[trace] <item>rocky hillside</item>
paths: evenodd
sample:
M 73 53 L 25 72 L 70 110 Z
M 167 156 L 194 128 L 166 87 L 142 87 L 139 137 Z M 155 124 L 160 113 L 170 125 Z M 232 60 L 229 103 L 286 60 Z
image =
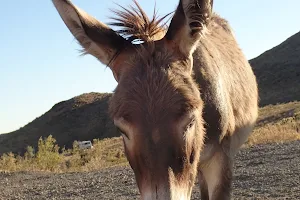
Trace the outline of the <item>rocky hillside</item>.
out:
M 41 136 L 45 137 L 51 134 L 57 139 L 59 145 L 62 146 L 70 147 L 74 140 L 91 140 L 95 138 L 103 139 L 104 138 L 118 136 L 118 133 L 108 115 L 108 101 L 112 94 L 89 93 L 78 96 L 66 101 L 61 102 L 53 106 L 50 110 L 40 117 L 18 130 L 7 134 L 0 135 L 0 154 L 10 151 L 22 153 L 28 145 L 36 146 L 38 140 Z
M 288 102 L 296 100 L 300 100 L 300 31 L 298 33 L 289 38 L 285 41 L 279 45 L 267 51 L 254 59 L 250 60 L 250 62 L 257 77 L 259 88 L 260 99 L 260 103 L 262 106 L 270 104 L 274 104 Z

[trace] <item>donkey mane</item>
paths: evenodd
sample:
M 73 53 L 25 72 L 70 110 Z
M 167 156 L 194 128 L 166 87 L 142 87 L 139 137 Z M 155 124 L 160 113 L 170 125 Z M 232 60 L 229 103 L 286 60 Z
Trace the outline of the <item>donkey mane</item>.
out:
M 155 40 L 158 35 L 162 34 L 164 35 L 168 26 L 166 25 L 169 20 L 165 20 L 174 12 L 167 14 L 162 17 L 159 17 L 155 6 L 154 9 L 152 19 L 150 19 L 142 8 L 136 0 L 133 0 L 135 6 L 130 6 L 126 8 L 118 4 L 120 9 L 110 10 L 118 17 L 110 17 L 110 19 L 114 21 L 108 24 L 119 28 L 115 31 L 120 35 L 132 43 L 137 42 L 147 42 Z

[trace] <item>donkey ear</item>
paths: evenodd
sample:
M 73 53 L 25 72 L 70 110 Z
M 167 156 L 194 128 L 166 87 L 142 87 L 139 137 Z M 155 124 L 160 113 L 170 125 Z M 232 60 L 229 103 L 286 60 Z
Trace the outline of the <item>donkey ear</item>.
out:
M 126 41 L 125 39 L 116 33 L 106 25 L 98 21 L 94 18 L 90 16 L 85 12 L 75 6 L 68 0 L 52 0 L 54 5 L 55 6 L 64 22 L 71 32 L 83 47 L 85 52 L 94 56 L 100 60 L 104 65 L 109 65 L 112 60 L 120 48 L 122 48 Z
M 212 14 L 212 10 L 213 0 L 180 0 L 180 1 L 174 16 L 171 21 L 169 28 L 165 37 L 165 39 L 171 42 L 172 47 L 176 48 L 185 56 L 189 56 L 193 53 L 200 38 L 202 34 L 203 34 Z

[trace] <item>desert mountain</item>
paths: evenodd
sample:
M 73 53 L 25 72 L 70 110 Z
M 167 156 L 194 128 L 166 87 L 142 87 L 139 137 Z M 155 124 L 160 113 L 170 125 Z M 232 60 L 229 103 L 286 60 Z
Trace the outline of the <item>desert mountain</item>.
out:
M 260 103 L 261 106 L 271 104 L 284 103 L 297 100 L 300 100 L 300 32 L 289 38 L 285 41 L 279 45 L 267 51 L 256 58 L 249 61 L 252 66 L 258 82 L 259 87 Z
M 73 98 L 69 100 L 58 103 L 51 108 L 50 110 L 40 117 L 18 130 L 7 134 L 0 135 L 0 155 L 5 152 L 13 151 L 22 153 L 28 145 L 36 146 L 38 140 L 41 136 L 46 137 L 51 134 L 55 139 L 56 137 L 58 143 L 61 147 L 65 146 L 70 147 L 74 140 L 91 140 L 95 138 L 103 139 L 104 138 L 117 136 L 119 135 L 108 115 L 108 101 L 112 94 L 88 93 Z

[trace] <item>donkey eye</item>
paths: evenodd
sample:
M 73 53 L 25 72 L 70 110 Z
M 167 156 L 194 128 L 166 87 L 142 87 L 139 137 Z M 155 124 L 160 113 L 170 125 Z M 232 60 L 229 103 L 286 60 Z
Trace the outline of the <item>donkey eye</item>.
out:
M 194 164 L 193 163 L 195 159 L 195 151 L 193 147 L 189 160 L 190 164 Z
M 194 118 L 190 120 L 188 124 L 187 124 L 185 128 L 185 133 L 187 131 L 194 126 L 195 122 L 195 118 Z
M 129 138 L 125 131 L 124 131 L 118 127 L 117 128 L 117 129 L 121 135 L 126 137 L 128 140 Z
M 193 118 L 189 123 L 187 126 L 187 128 L 191 128 L 195 123 L 195 118 Z

